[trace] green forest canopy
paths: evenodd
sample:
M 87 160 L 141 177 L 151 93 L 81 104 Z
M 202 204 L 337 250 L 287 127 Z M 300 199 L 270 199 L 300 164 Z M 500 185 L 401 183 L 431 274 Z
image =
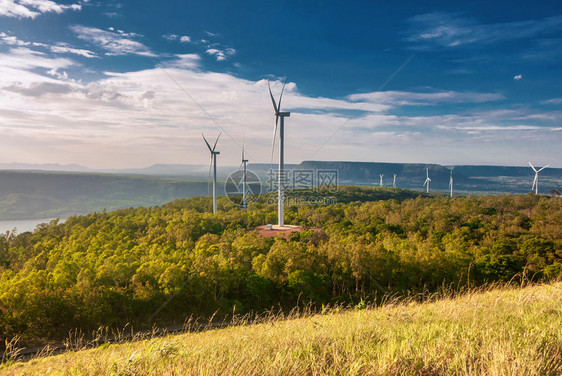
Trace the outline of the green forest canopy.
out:
M 289 309 L 298 304 L 351 304 L 361 299 L 375 299 L 386 292 L 405 294 L 409 292 L 433 291 L 443 284 L 462 286 L 509 280 L 524 271 L 530 278 L 559 278 L 562 274 L 562 200 L 538 195 L 516 195 L 448 198 L 389 188 L 341 187 L 333 195 L 339 203 L 327 206 L 294 206 L 286 209 L 286 222 L 311 228 L 318 227 L 321 231 L 305 230 L 285 238 L 262 238 L 253 230 L 256 226 L 276 222 L 276 207 L 266 204 L 267 197 L 250 205 L 247 211 L 240 210 L 224 197 L 219 198 L 219 214 L 210 214 L 210 199 L 201 197 L 177 200 L 160 207 L 127 209 L 70 217 L 63 225 L 55 221 L 19 235 L 8 233 L 0 236 L 0 337 L 7 339 L 19 334 L 24 344 L 64 338 L 71 329 L 78 328 L 87 333 L 101 326 L 121 328 L 130 323 L 138 328 L 155 324 L 181 323 L 189 315 L 209 317 L 218 310 L 219 318 L 230 314 L 265 310 L 275 306 Z

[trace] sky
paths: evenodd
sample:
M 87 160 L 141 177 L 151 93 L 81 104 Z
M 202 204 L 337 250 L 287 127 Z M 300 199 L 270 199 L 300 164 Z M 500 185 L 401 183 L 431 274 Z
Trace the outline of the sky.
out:
M 220 134 L 218 164 L 239 165 L 242 143 L 250 163 L 277 161 L 278 146 L 271 152 L 275 119 L 267 82 L 277 99 L 286 81 L 281 110 L 292 112 L 285 122 L 285 159 L 288 164 L 308 160 L 501 165 L 562 165 L 562 4 L 558 1 L 525 2 L 521 1 L 421 1 L 226 0 L 110 1 L 0 0 L 0 162 L 77 164 L 98 169 L 142 167 L 160 163 L 181 164 L 208 164 L 209 154 L 200 133 L 212 141 Z

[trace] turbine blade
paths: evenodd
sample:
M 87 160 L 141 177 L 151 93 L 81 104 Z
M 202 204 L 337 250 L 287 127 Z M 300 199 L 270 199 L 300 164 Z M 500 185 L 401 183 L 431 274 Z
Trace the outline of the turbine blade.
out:
M 545 165 L 547 166 L 544 166 L 540 169 L 536 172 L 539 172 L 548 167 L 549 167 L 549 165 Z
M 537 171 L 533 165 L 532 165 L 530 161 L 528 162 L 532 169 L 536 172 L 537 172 Z
M 210 152 L 211 152 L 213 151 L 210 146 L 210 145 L 206 139 L 203 133 L 202 134 L 203 138 L 205 142 L 208 147 Z
M 213 147 L 212 152 L 214 152 L 219 139 L 222 134 L 222 131 L 218 136 Z
M 280 111 L 281 107 L 281 103 L 284 90 L 285 86 L 287 82 L 287 81 L 286 79 L 282 87 L 281 93 L 279 98 L 278 109 L 277 107 L 278 112 Z
M 213 158 L 213 154 L 211 153 L 210 161 L 209 165 L 208 178 L 208 194 L 206 195 L 210 195 L 210 189 L 211 173 Z
M 275 145 L 276 135 L 278 127 L 278 122 L 279 118 L 280 117 L 276 116 L 274 129 L 272 141 L 272 145 L 271 160 L 271 165 L 273 162 L 274 153 L 275 149 Z
M 276 116 L 277 115 L 279 111 L 276 103 L 271 90 L 270 83 L 268 80 L 268 86 L 270 95 L 273 105 Z

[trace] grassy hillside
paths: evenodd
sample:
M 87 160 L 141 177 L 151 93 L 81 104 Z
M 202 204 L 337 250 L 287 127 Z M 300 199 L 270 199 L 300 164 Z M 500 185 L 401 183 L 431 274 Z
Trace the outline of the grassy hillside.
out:
M 290 319 L 284 321 L 272 320 L 256 325 L 238 326 L 220 330 L 159 338 L 118 345 L 103 346 L 94 350 L 81 351 L 4 366 L 0 373 L 4 375 L 223 375 L 436 375 L 561 375 L 562 369 L 562 283 L 521 288 L 507 287 L 481 292 L 473 291 L 457 297 L 448 297 L 419 304 L 412 299 L 374 309 L 354 309 L 350 311 Z

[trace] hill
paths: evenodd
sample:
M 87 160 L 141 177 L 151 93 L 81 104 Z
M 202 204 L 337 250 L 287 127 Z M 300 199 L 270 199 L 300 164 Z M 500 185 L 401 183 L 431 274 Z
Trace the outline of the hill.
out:
M 281 321 L 283 317 L 267 318 L 259 324 L 234 326 L 226 329 L 156 338 L 118 345 L 105 345 L 93 350 L 75 352 L 4 366 L 0 371 L 4 375 L 220 375 L 439 375 L 559 375 L 562 371 L 562 282 L 522 288 L 504 287 L 488 291 L 471 291 L 458 296 L 445 296 L 438 300 L 434 297 L 422 303 L 412 299 L 390 302 L 379 308 L 365 309 L 361 306 L 349 311 L 325 310 L 327 314 L 289 318 Z
M 38 227 L 34 232 L 0 234 L 0 338 L 20 337 L 20 344 L 29 346 L 61 340 L 76 328 L 88 334 L 101 326 L 116 330 L 127 325 L 137 330 L 180 323 L 190 316 L 206 318 L 227 318 L 235 314 L 266 311 L 274 307 L 288 311 L 297 306 L 310 305 L 317 308 L 327 304 L 358 304 L 361 300 L 378 302 L 383 294 L 392 293 L 402 296 L 423 291 L 436 291 L 444 285 L 467 286 L 515 279 L 550 280 L 562 277 L 562 199 L 534 195 L 444 198 L 426 196 L 415 192 L 389 188 L 369 187 L 342 187 L 334 195 L 337 203 L 323 206 L 305 195 L 299 203 L 286 208 L 286 223 L 304 227 L 304 231 L 285 237 L 263 238 L 255 228 L 276 221 L 276 206 L 267 204 L 268 196 L 251 203 L 248 210 L 241 210 L 224 196 L 218 199 L 218 214 L 210 214 L 211 199 L 200 197 L 178 200 L 159 207 L 126 209 L 70 217 L 63 223 L 52 222 Z
M 4 166 L 10 168 L 27 167 L 37 169 L 32 171 L 5 170 L 0 172 L 0 220 L 65 217 L 75 214 L 86 214 L 93 211 L 110 210 L 129 207 L 160 205 L 175 199 L 208 194 L 208 165 L 160 164 L 138 169 L 110 170 L 105 172 L 91 171 L 76 172 L 66 171 L 42 171 L 38 169 L 56 168 L 70 170 L 83 168 L 76 165 L 27 165 L 13 164 Z M 481 166 L 451 166 L 416 164 L 366 162 L 333 162 L 305 161 L 297 165 L 287 164 L 289 188 L 299 188 L 298 175 L 311 174 L 310 183 L 320 184 L 319 172 L 336 171 L 336 185 L 379 185 L 379 174 L 383 174 L 383 186 L 392 186 L 394 173 L 397 187 L 420 191 L 424 191 L 425 170 L 428 166 L 431 179 L 431 192 L 448 192 L 450 170 L 454 167 L 454 186 L 456 194 L 478 194 L 529 193 L 533 179 L 533 172 L 529 167 Z M 276 165 L 253 163 L 247 168 L 261 180 L 262 192 L 274 190 L 275 173 L 271 170 Z M 547 168 L 540 174 L 540 193 L 547 194 L 552 190 L 562 188 L 562 169 Z M 225 195 L 224 181 L 233 173 L 239 170 L 239 166 L 218 166 L 218 195 Z
M 379 174 L 384 174 L 383 181 L 384 186 L 391 186 L 393 181 L 393 175 L 397 173 L 396 182 L 396 187 L 421 190 L 426 176 L 425 168 L 429 168 L 429 173 L 432 191 L 447 192 L 449 185 L 450 171 L 453 170 L 455 191 L 463 193 L 481 194 L 490 193 L 526 193 L 530 191 L 532 185 L 534 174 L 531 167 L 492 166 L 444 166 L 436 164 L 412 164 L 398 163 L 323 161 L 304 161 L 293 169 L 298 170 L 337 170 L 340 184 L 379 185 Z M 554 189 L 562 189 L 562 168 L 548 168 L 540 173 L 540 192 L 545 194 Z
M 206 181 L 198 179 L 163 178 L 92 173 L 25 171 L 0 171 L 0 220 L 37 218 L 64 217 L 76 214 L 86 214 L 92 211 L 113 210 L 119 208 L 160 205 L 179 198 L 207 195 L 208 185 Z

